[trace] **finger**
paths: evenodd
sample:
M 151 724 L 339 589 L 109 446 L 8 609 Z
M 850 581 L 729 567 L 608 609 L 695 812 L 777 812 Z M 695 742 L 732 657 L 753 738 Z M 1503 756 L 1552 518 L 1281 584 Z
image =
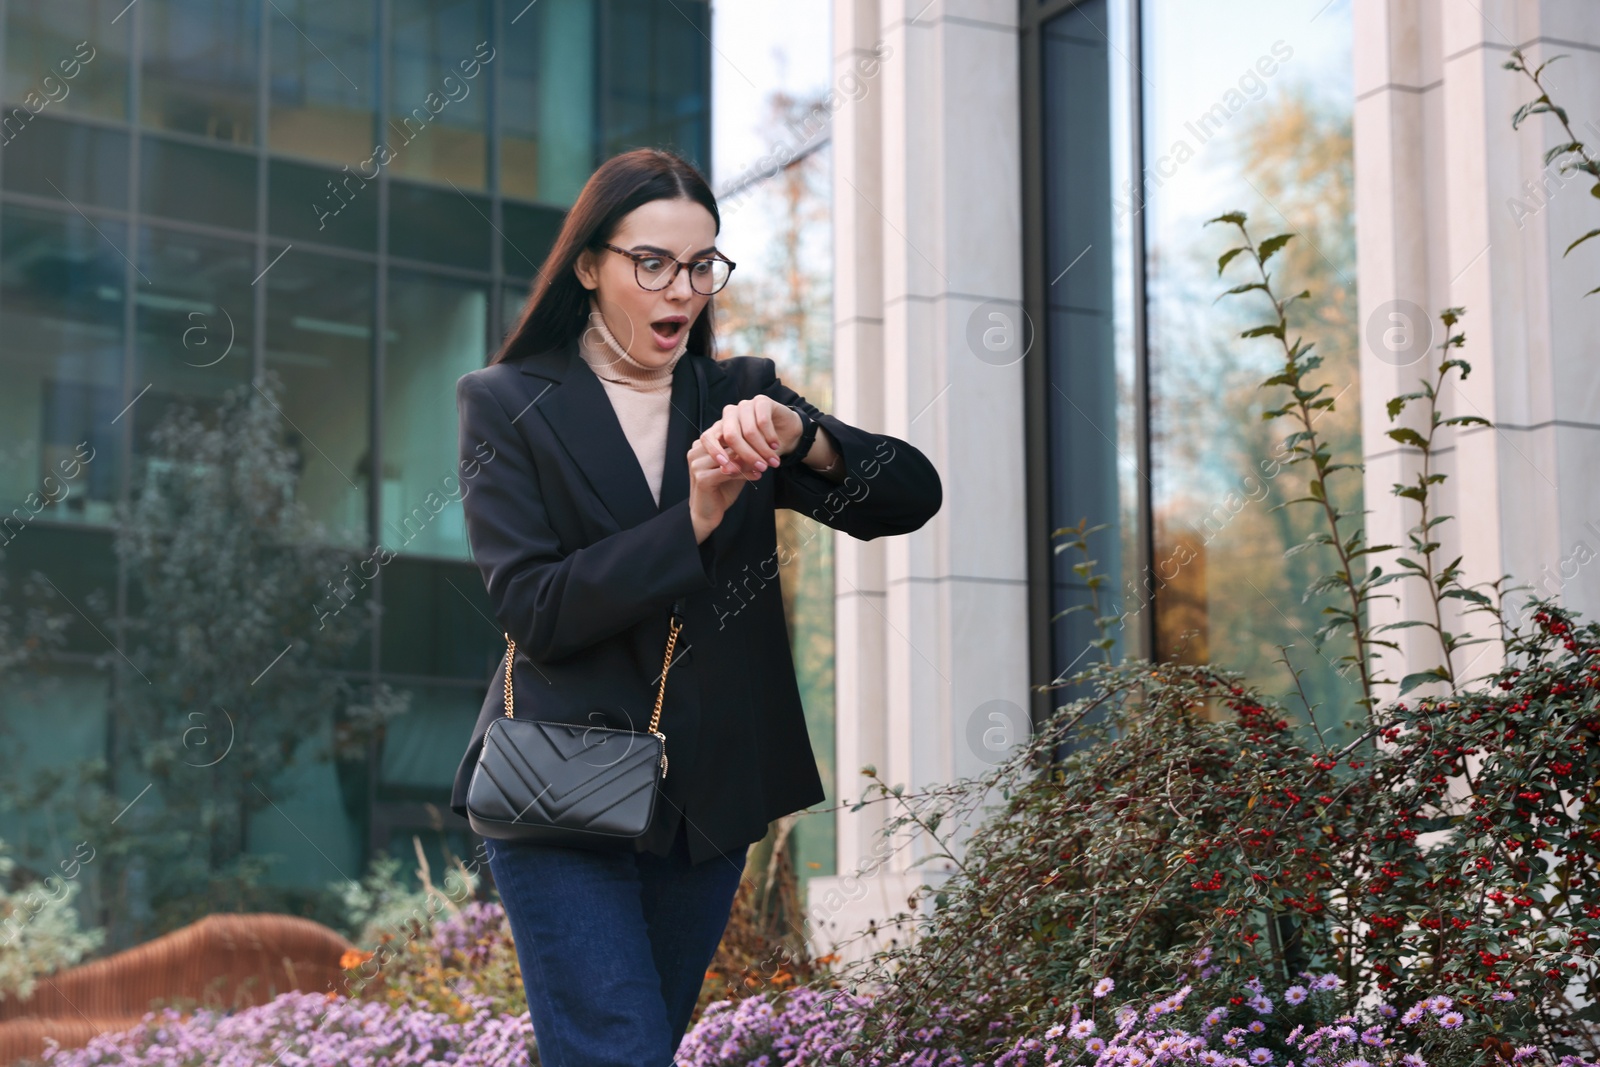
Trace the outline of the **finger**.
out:
M 689 470 L 691 476 L 704 486 L 710 486 L 736 479 L 741 477 L 741 472 L 737 466 L 731 465 L 726 466 L 719 464 L 706 452 L 697 440 L 695 446 L 690 447 Z
M 766 463 L 758 445 L 747 438 L 754 437 L 758 442 L 761 436 L 755 431 L 753 419 L 749 417 L 750 401 L 745 400 L 736 405 L 726 405 L 722 421 L 722 436 L 730 457 L 736 459 L 742 466 L 754 468 L 759 464 L 759 471 L 766 470 Z
M 758 409 L 758 428 L 773 451 L 769 461 L 776 465 L 780 460 L 776 452 L 780 444 L 773 417 L 777 402 L 768 397 L 760 397 L 767 403 L 757 405 Z
M 706 430 L 697 441 L 709 457 L 713 458 L 728 473 L 732 473 L 738 468 L 727 455 L 727 449 L 722 440 L 720 420 Z
M 739 410 L 739 427 L 744 444 L 756 454 L 757 460 L 753 465 L 758 472 L 763 472 L 775 463 L 759 426 L 759 415 L 757 402 L 753 400 L 742 401 Z

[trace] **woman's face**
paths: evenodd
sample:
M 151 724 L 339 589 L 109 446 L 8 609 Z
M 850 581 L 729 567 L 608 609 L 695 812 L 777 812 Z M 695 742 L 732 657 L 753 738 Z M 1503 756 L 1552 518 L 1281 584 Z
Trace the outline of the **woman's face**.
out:
M 594 293 L 608 329 L 633 359 L 651 368 L 667 365 L 682 338 L 699 316 L 710 298 L 691 289 L 689 267 L 682 267 L 667 288 L 648 292 L 636 282 L 634 260 L 615 251 L 606 249 L 584 252 L 574 268 L 583 285 Z M 713 217 L 701 204 L 685 199 L 660 199 L 646 203 L 624 216 L 609 243 L 631 251 L 651 253 L 688 262 L 715 249 L 716 226 Z

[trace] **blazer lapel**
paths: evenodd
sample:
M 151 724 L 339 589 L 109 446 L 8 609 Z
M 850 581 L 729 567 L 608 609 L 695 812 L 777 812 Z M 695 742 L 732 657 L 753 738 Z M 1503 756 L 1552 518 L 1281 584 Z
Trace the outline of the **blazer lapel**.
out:
M 684 456 L 709 419 L 709 411 L 721 409 L 701 402 L 700 376 L 724 381 L 726 377 L 710 360 L 682 357 L 674 369 L 666 450 L 659 506 L 652 500 L 647 482 L 601 382 L 582 361 L 576 339 L 566 346 L 523 358 L 521 371 L 536 380 L 529 391 L 531 400 L 603 503 L 619 529 L 634 527 L 688 496 L 688 478 Z M 710 368 L 696 373 L 696 363 Z
M 636 526 L 656 512 L 647 483 L 599 379 L 580 360 L 576 338 L 566 346 L 524 359 L 522 373 L 551 380 L 554 384 L 535 387 L 536 409 L 558 438 L 620 529 Z

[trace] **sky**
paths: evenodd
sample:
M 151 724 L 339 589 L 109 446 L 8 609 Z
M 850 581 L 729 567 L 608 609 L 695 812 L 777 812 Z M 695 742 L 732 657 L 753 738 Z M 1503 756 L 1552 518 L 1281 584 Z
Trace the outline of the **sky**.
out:
M 734 178 L 775 147 L 760 135 L 759 128 L 765 116 L 769 94 L 780 89 L 797 96 L 825 93 L 830 79 L 831 0 L 739 0 L 712 4 L 712 188 L 720 192 Z M 718 240 L 718 247 L 736 261 L 760 262 L 774 221 L 758 208 L 733 214 Z

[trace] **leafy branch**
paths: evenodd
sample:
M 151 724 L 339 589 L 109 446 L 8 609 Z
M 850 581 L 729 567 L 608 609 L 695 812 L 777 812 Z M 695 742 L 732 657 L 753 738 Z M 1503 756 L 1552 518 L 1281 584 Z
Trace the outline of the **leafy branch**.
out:
M 1315 422 L 1320 413 L 1334 408 L 1335 398 L 1326 394 L 1327 383 L 1312 385 L 1307 378 L 1323 361 L 1312 345 L 1297 336 L 1291 343 L 1286 311 L 1295 301 L 1311 297 L 1307 290 L 1279 299 L 1266 265 L 1292 238 L 1293 234 L 1277 234 L 1255 244 L 1246 227 L 1246 213 L 1234 211 L 1207 221 L 1207 225 L 1219 222 L 1237 227 L 1243 243 L 1223 253 L 1218 260 L 1219 276 L 1233 259 L 1243 256 L 1254 264 L 1258 280 L 1238 284 L 1221 295 L 1228 296 L 1260 291 L 1272 303 L 1269 321 L 1241 332 L 1241 338 L 1272 337 L 1281 345 L 1284 359 L 1282 369 L 1261 384 L 1288 388 L 1291 402 L 1261 413 L 1264 420 L 1290 415 L 1299 428 L 1284 439 L 1290 464 L 1309 463 L 1312 469 L 1306 496 L 1274 505 L 1274 509 L 1298 503 L 1311 503 L 1321 508 L 1328 530 L 1311 534 L 1285 554 L 1290 555 L 1318 546 L 1331 546 L 1338 558 L 1338 570 L 1320 578 L 1307 589 L 1303 601 L 1324 593 L 1343 591 L 1349 607 L 1330 604 L 1322 609 L 1329 619 L 1313 636 L 1319 643 L 1340 629 L 1349 629 L 1356 650 L 1341 656 L 1338 661 L 1359 672 L 1363 695 L 1359 702 L 1371 719 L 1377 705 L 1373 687 L 1380 681 L 1371 675 L 1371 649 L 1376 646 L 1399 647 L 1392 642 L 1376 639 L 1364 625 L 1363 612 L 1381 573 L 1381 567 L 1357 574 L 1361 558 L 1371 553 L 1392 550 L 1394 546 L 1365 544 L 1361 526 L 1346 535 L 1340 523 L 1353 515 L 1337 508 L 1329 492 L 1328 477 L 1341 470 L 1361 470 L 1361 464 L 1335 462 L 1327 442 L 1316 433 Z
M 1504 69 L 1520 72 L 1530 79 L 1540 93 L 1536 98 L 1518 108 L 1512 119 L 1512 129 L 1517 129 L 1523 121 L 1536 114 L 1553 114 L 1562 126 L 1566 139 L 1548 150 L 1544 156 L 1544 164 L 1547 168 L 1558 157 L 1567 156 L 1558 167 L 1561 173 L 1577 172 L 1586 173 L 1595 180 L 1589 191 L 1592 197 L 1600 198 L 1600 162 L 1573 131 L 1566 110 L 1552 101 L 1541 77 L 1548 65 L 1566 56 L 1556 55 L 1530 69 L 1521 50 L 1513 50 L 1510 54 L 1512 58 L 1503 64 Z M 1600 228 L 1594 228 L 1571 242 L 1563 253 L 1564 257 L 1580 244 L 1600 235 Z M 1600 291 L 1598 286 L 1583 294 L 1587 296 Z
M 1439 315 L 1447 338 L 1438 346 L 1444 356 L 1437 365 L 1433 382 L 1422 377 L 1419 391 L 1397 395 L 1389 400 L 1386 409 L 1393 422 L 1413 399 L 1426 402 L 1426 435 L 1411 427 L 1401 426 L 1386 431 L 1386 435 L 1401 445 L 1415 448 L 1422 453 L 1422 468 L 1413 485 L 1394 483 L 1393 494 L 1416 502 L 1420 510 L 1419 522 L 1407 532 L 1411 550 L 1416 558 L 1401 555 L 1396 562 L 1406 570 L 1380 577 L 1378 583 L 1410 577 L 1422 578 L 1428 590 L 1432 619 L 1410 619 L 1385 624 L 1375 629 L 1383 631 L 1420 626 L 1433 630 L 1439 640 L 1443 662 L 1437 667 L 1406 675 L 1400 683 L 1400 696 L 1426 681 L 1448 682 L 1453 692 L 1458 686 L 1452 659 L 1455 650 L 1490 638 L 1463 639 L 1444 628 L 1443 604 L 1446 599 L 1462 599 L 1494 612 L 1495 604 L 1487 595 L 1461 585 L 1461 555 L 1440 568 L 1436 559 L 1442 544 L 1435 538 L 1434 528 L 1449 520 L 1450 516 L 1430 514 L 1431 485 L 1443 482 L 1447 475 L 1433 470 L 1437 433 L 1442 426 L 1493 425 L 1487 419 L 1471 415 L 1444 417 L 1438 411 L 1438 395 L 1451 371 L 1458 370 L 1464 382 L 1472 368 L 1464 359 L 1449 356 L 1450 351 L 1464 346 L 1465 334 L 1451 332 L 1464 313 L 1462 308 L 1447 308 Z

